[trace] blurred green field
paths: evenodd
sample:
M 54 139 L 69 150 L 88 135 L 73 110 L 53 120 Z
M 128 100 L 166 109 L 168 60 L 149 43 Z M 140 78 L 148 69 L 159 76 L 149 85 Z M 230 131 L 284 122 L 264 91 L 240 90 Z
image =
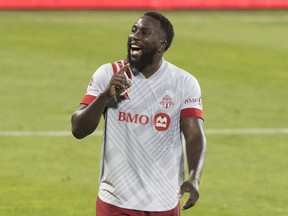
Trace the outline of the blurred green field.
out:
M 95 215 L 95 201 L 97 196 L 101 137 L 94 135 L 79 141 L 70 136 L 4 136 L 4 132 L 47 131 L 70 131 L 70 114 L 77 108 L 92 74 L 101 64 L 125 58 L 127 37 L 131 26 L 145 11 L 4 11 L 0 12 L 0 90 L 1 94 L 0 115 L 0 216 L 64 216 Z M 205 126 L 208 131 L 212 129 L 288 128 L 288 61 L 288 11 L 163 11 L 175 26 L 175 40 L 166 54 L 165 59 L 187 70 L 197 77 L 201 85 L 204 105 Z M 208 149 L 207 158 L 201 182 L 201 198 L 193 209 L 181 213 L 185 216 L 253 216 L 257 215 L 280 216 L 288 215 L 288 179 L 287 166 L 288 134 L 217 134 L 207 133 Z

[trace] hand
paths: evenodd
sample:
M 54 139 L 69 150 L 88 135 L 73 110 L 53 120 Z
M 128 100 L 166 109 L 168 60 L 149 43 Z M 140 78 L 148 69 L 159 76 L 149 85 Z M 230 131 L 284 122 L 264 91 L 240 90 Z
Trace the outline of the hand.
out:
M 118 95 L 120 94 L 131 86 L 131 84 L 129 80 L 128 80 L 124 74 L 124 73 L 126 70 L 130 65 L 129 63 L 125 65 L 117 74 L 113 75 L 109 83 L 107 88 L 108 94 L 108 96 L 113 96 L 118 94 Z
M 187 181 L 186 181 L 181 185 L 179 194 L 179 198 L 183 197 L 184 193 L 189 193 L 189 196 L 182 207 L 182 210 L 185 210 L 194 206 L 198 199 L 199 199 L 198 184 L 195 180 L 195 182 L 189 180 Z

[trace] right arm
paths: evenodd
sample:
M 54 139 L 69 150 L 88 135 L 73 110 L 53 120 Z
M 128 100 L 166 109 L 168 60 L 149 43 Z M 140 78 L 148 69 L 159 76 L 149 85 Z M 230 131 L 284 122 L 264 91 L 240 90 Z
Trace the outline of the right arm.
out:
M 98 125 L 100 121 L 101 117 L 110 101 L 113 100 L 115 95 L 120 94 L 124 90 L 130 86 L 130 84 L 123 74 L 129 65 L 127 64 L 116 74 L 113 75 L 105 91 L 103 92 L 95 99 L 88 105 L 82 104 L 80 106 L 73 114 L 71 119 L 72 129 L 72 133 L 77 139 L 81 139 L 85 137 L 94 132 Z
M 109 99 L 108 92 L 104 92 L 101 94 L 94 100 L 89 105 L 81 104 L 79 108 L 73 113 L 71 121 L 72 125 L 72 133 L 77 139 L 81 139 L 94 132 L 98 125 L 100 121 L 102 115 L 105 109 Z

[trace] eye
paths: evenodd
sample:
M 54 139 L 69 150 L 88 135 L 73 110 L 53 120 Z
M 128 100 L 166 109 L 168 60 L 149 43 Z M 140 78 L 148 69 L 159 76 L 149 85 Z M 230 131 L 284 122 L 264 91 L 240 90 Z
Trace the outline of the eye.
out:
M 131 30 L 132 33 L 134 33 L 138 30 L 137 29 L 134 25 Z

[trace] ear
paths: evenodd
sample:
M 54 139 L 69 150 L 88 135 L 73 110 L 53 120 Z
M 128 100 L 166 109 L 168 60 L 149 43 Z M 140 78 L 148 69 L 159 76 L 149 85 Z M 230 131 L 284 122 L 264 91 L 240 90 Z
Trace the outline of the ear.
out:
M 167 42 L 168 41 L 164 40 L 162 41 L 161 41 L 159 49 L 159 52 L 163 52 L 163 54 L 166 50 Z

